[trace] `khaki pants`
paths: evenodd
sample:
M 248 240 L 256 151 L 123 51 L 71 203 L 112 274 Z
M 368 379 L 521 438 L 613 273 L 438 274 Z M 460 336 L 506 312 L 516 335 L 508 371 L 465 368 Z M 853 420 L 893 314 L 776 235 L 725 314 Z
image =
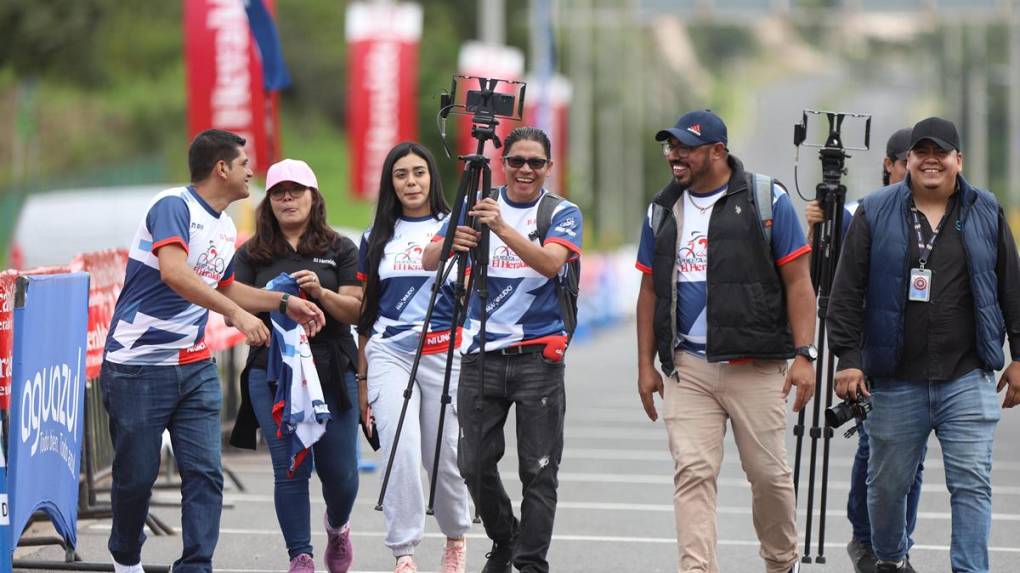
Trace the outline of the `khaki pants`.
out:
M 761 545 L 759 553 L 765 561 L 767 573 L 787 572 L 798 559 L 794 489 L 785 446 L 786 404 L 781 394 L 787 368 L 786 361 L 755 361 L 739 364 L 713 364 L 682 350 L 675 355 L 678 379 L 667 379 L 665 383 L 664 418 L 674 463 L 674 503 L 681 573 L 718 573 L 716 516 L 717 480 L 723 458 L 723 445 L 727 418 L 731 421 L 742 467 L 751 485 L 753 523 Z

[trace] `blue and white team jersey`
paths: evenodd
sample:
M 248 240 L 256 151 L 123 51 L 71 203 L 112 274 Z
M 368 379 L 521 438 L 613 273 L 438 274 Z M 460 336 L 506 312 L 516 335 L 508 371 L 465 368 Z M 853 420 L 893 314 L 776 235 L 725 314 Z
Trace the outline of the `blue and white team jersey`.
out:
M 210 353 L 203 340 L 209 310 L 184 299 L 162 281 L 157 253 L 158 249 L 169 244 L 178 244 L 187 251 L 187 263 L 206 284 L 213 288 L 228 286 L 233 280 L 233 260 L 237 233 L 233 222 L 227 213 L 218 213 L 204 201 L 192 186 L 164 190 L 154 198 L 131 243 L 124 286 L 116 305 L 105 347 L 105 359 L 116 364 L 145 365 L 179 365 L 209 359 Z
M 560 343 L 565 347 L 566 335 L 554 279 L 550 279 L 530 267 L 494 233 L 491 233 L 489 250 L 487 318 L 485 351 L 492 351 L 524 343 L 562 339 Z M 582 252 L 582 215 L 578 207 L 569 201 L 563 200 L 556 206 L 544 243 L 560 244 L 571 252 L 570 259 L 579 257 Z M 535 201 L 528 203 L 515 203 L 508 198 L 507 191 L 504 186 L 499 192 L 497 200 L 503 220 L 523 236 L 530 237 L 536 232 L 538 205 L 542 195 L 549 193 L 543 189 Z M 464 339 L 460 349 L 463 354 L 478 353 L 482 345 L 479 337 L 481 304 L 476 294 L 472 292 L 464 328 Z M 446 235 L 445 224 L 435 240 Z M 534 244 L 542 244 L 537 237 L 531 239 Z
M 704 357 L 707 341 L 707 324 L 706 317 L 707 293 L 708 226 L 715 202 L 724 196 L 728 187 L 724 186 L 708 194 L 692 197 L 689 192 L 683 193 L 683 236 L 680 241 L 676 261 L 678 274 L 676 324 L 679 340 L 678 347 Z M 810 251 L 791 200 L 784 189 L 777 184 L 772 189 L 773 207 L 772 242 L 771 246 L 773 259 L 777 267 L 788 263 Z M 651 209 L 650 205 L 642 229 L 636 265 L 639 270 L 651 275 L 655 243 L 654 233 L 651 225 Z
M 430 215 L 416 218 L 401 217 L 397 220 L 392 239 L 387 243 L 379 268 L 379 313 L 370 337 L 371 343 L 380 343 L 392 350 L 413 355 L 417 349 L 436 273 L 424 269 L 422 265 L 423 252 L 443 224 L 446 214 L 437 219 Z M 457 270 L 453 269 L 447 283 L 441 291 L 434 308 L 423 353 L 428 354 L 443 352 L 448 348 L 454 296 L 454 285 Z M 369 230 L 362 235 L 358 259 L 358 279 L 366 280 Z M 460 328 L 455 332 L 459 343 Z

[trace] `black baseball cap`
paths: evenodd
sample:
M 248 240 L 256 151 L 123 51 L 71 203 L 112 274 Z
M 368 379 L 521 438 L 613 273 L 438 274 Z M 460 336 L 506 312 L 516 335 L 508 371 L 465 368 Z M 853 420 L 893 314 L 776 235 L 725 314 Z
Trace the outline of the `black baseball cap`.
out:
M 930 117 L 916 123 L 913 128 L 911 134 L 911 138 L 910 149 L 914 149 L 922 141 L 926 139 L 931 140 L 942 149 L 946 151 L 955 150 L 960 152 L 960 141 L 958 132 L 956 127 L 951 121 L 937 117 Z
M 912 128 L 901 128 L 893 133 L 887 141 L 886 150 L 886 156 L 895 160 L 905 160 L 908 152 L 911 147 L 911 142 Z
M 693 147 L 711 143 L 720 142 L 727 145 L 727 127 L 721 118 L 710 110 L 695 110 L 687 113 L 679 117 L 674 127 L 664 129 L 657 132 L 655 137 L 656 141 L 665 141 L 670 137 L 674 137 L 685 145 Z

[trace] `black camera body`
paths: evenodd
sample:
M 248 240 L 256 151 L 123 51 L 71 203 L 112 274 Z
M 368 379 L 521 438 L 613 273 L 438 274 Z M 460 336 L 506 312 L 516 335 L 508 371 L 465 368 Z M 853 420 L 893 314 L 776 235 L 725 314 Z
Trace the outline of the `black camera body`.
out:
M 862 422 L 866 419 L 868 414 L 872 409 L 872 404 L 870 400 L 864 396 L 855 401 L 847 400 L 826 409 L 825 414 L 826 426 L 832 428 L 837 428 L 843 425 L 851 419 L 855 419 L 858 423 Z M 856 423 L 844 436 L 849 437 L 856 431 Z

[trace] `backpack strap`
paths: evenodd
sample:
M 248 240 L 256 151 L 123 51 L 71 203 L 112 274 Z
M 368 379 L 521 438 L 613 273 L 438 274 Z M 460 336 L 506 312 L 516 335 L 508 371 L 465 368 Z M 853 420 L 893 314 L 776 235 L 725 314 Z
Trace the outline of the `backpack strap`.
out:
M 754 173 L 749 173 L 750 185 L 752 192 L 751 196 L 759 217 L 760 227 L 767 243 L 771 244 L 773 217 L 773 198 L 772 193 L 774 182 L 770 176 Z
M 553 214 L 556 208 L 563 198 L 557 195 L 546 192 L 539 200 L 536 222 L 536 230 L 529 234 L 529 239 L 538 239 L 542 245 L 550 227 Z

